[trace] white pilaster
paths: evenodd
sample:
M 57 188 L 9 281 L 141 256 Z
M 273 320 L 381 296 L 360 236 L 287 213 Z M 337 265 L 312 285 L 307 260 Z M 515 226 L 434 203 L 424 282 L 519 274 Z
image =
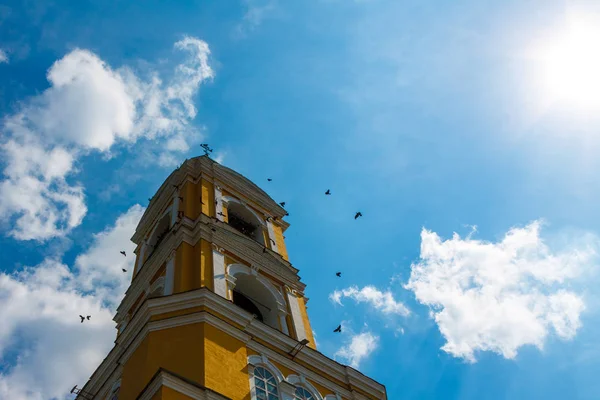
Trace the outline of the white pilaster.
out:
M 179 209 L 179 201 L 180 201 L 179 197 L 179 193 L 176 191 L 174 195 L 174 196 L 171 213 L 171 223 L 170 225 L 171 227 L 176 223 Z
M 174 255 L 172 255 L 170 259 L 167 261 L 165 277 L 164 288 L 164 295 L 169 295 L 173 293 L 174 271 Z
M 148 241 L 144 240 L 141 247 L 137 261 L 136 270 L 138 273 L 143 264 L 146 251 L 147 251 L 147 242 Z
M 222 195 L 221 188 L 217 185 L 215 183 L 215 214 L 216 218 L 220 221 L 224 221 L 223 215 L 218 214 L 223 212 L 223 208 Z
M 214 287 L 214 292 L 219 295 L 227 299 L 228 297 L 228 292 L 226 276 L 225 269 L 225 262 L 224 257 L 223 250 L 213 245 L 213 265 Z
M 280 312 L 278 315 L 281 327 L 284 334 L 289 335 L 289 331 L 287 326 L 286 317 L 285 319 L 286 313 L 284 312 Z
M 299 300 L 297 296 L 289 290 L 287 290 L 287 295 L 290 306 L 291 316 L 294 328 L 296 332 L 296 336 L 298 341 L 300 341 L 307 338 L 305 329 L 300 308 Z
M 282 400 L 294 400 L 296 399 L 295 394 L 295 386 L 285 381 L 283 381 L 279 383 L 279 386 L 282 397 Z
M 273 225 L 271 221 L 267 221 L 268 235 L 271 240 L 271 247 L 273 251 L 278 252 L 276 241 L 275 233 L 274 230 Z

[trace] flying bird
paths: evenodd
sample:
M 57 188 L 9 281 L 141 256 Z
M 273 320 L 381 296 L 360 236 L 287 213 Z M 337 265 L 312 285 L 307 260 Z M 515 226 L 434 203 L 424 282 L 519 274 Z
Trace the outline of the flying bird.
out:
M 78 316 L 81 318 L 81 323 L 83 323 L 85 319 L 86 318 L 81 315 Z
M 325 195 L 331 195 L 331 193 L 329 189 L 325 192 Z
M 360 217 L 362 217 L 362 213 L 361 212 L 357 212 L 354 217 L 355 220 Z
M 122 272 L 125 272 L 123 273 L 127 272 L 127 270 L 123 268 L 122 267 Z
M 89 315 L 87 315 L 86 319 L 89 320 L 90 320 L 91 316 Z
M 341 272 L 336 272 L 336 276 L 339 277 L 341 277 Z
M 287 203 L 283 202 L 278 203 L 282 206 L 280 207 L 285 207 L 285 204 Z
M 267 178 L 267 181 L 271 182 L 273 180 L 271 178 Z
M 340 324 L 333 332 L 336 333 L 341 333 L 342 328 Z
M 121 254 L 124 256 L 126 256 L 126 252 L 124 251 L 120 251 L 120 255 Z

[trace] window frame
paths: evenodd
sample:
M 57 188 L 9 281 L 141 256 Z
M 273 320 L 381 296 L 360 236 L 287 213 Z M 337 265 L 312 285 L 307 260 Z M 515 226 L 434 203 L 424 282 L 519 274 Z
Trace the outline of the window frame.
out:
M 264 365 L 253 365 L 250 372 L 251 392 L 251 398 L 254 400 L 259 400 L 257 391 L 260 390 L 264 392 L 266 396 L 265 400 L 269 400 L 270 396 L 276 396 L 278 400 L 282 400 L 281 389 L 276 374 L 271 371 L 271 369 Z M 273 379 L 276 391 L 276 395 L 268 390 L 269 378 L 265 377 L 257 376 L 255 372 L 257 369 L 261 369 L 271 375 Z M 256 380 L 257 379 L 265 381 L 265 388 L 257 387 Z

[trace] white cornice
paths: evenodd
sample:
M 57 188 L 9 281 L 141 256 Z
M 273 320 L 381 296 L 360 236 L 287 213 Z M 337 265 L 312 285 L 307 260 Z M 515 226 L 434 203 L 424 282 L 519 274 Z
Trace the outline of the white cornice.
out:
M 145 300 L 132 320 L 117 340 L 116 345 L 85 386 L 86 391 L 96 394 L 108 378 L 107 373 L 126 361 L 148 334 L 152 331 L 194 323 L 207 323 L 245 343 L 247 347 L 263 354 L 296 372 L 304 375 L 309 379 L 347 398 L 352 398 L 350 390 L 327 379 L 327 375 L 335 381 L 344 383 L 368 393 L 379 394 L 381 399 L 385 399 L 385 387 L 349 367 L 344 366 L 309 348 L 305 347 L 296 357 L 294 362 L 284 355 L 297 344 L 295 340 L 277 330 L 266 325 L 255 319 L 247 312 L 227 300 L 205 288 L 188 292 Z M 149 321 L 154 317 L 173 311 L 195 308 L 200 306 L 212 311 L 195 312 L 186 315 L 159 320 Z M 316 373 L 303 365 L 312 366 L 322 372 Z M 254 338 L 259 339 L 266 344 L 258 343 Z M 265 345 L 275 347 L 276 351 Z
M 192 399 L 201 400 L 231 400 L 226 397 L 219 394 L 211 390 L 194 385 L 176 376 L 165 370 L 160 370 L 145 389 L 143 393 L 138 398 L 138 400 L 150 400 L 159 391 L 161 387 L 168 387 Z

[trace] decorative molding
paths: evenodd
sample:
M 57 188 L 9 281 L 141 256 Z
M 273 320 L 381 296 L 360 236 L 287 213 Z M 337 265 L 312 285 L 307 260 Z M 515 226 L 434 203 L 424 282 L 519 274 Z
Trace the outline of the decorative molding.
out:
M 258 222 L 264 227 L 265 225 L 264 216 L 259 215 L 259 214 L 242 199 L 231 196 L 223 196 L 222 198 L 224 202 L 226 202 L 228 205 L 233 202 L 239 204 L 245 208 L 251 213 L 252 213 Z
M 173 227 L 177 221 L 177 217 L 179 210 L 179 195 L 178 191 L 175 191 L 173 199 L 173 203 L 171 211 L 171 220 L 170 227 Z
M 157 278 L 155 282 L 151 285 L 149 291 L 149 295 L 153 295 L 154 293 L 157 289 L 162 287 L 162 291 L 159 296 L 163 296 L 165 293 L 165 278 L 166 277 L 162 276 L 158 278 Z
M 107 400 L 110 400 L 110 398 L 116 389 L 120 388 L 121 384 L 121 379 L 119 378 L 111 387 L 106 397 Z
M 302 387 L 309 391 L 314 396 L 316 400 L 323 400 L 323 396 L 320 393 L 317 388 L 316 388 L 308 381 L 304 375 L 297 375 L 291 374 L 285 379 L 290 383 L 296 386 Z
M 225 253 L 225 249 L 222 247 L 221 247 L 214 243 L 211 243 L 211 245 L 213 249 L 213 251 L 215 251 L 219 253 L 223 254 Z
M 168 387 L 192 399 L 199 400 L 231 400 L 226 397 L 219 394 L 209 389 L 191 383 L 163 369 L 160 369 L 137 399 L 140 400 L 151 400 L 162 387 Z
M 171 295 L 173 291 L 174 282 L 174 278 L 175 258 L 173 253 L 166 264 L 165 274 L 164 295 Z
M 261 366 L 265 368 L 274 375 L 278 382 L 279 383 L 285 380 L 284 376 L 281 372 L 275 365 L 271 363 L 267 357 L 263 354 L 264 355 L 252 355 L 248 356 L 248 364 L 249 364 L 255 367 Z
M 248 348 L 265 355 L 285 367 L 304 375 L 313 382 L 323 386 L 334 392 L 340 393 L 344 398 L 353 399 L 350 390 L 334 382 L 343 382 L 364 392 L 378 394 L 380 399 L 385 399 L 385 390 L 383 386 L 349 367 L 344 366 L 316 351 L 307 347 L 292 361 L 285 354 L 296 345 L 297 341 L 279 331 L 256 320 L 247 312 L 206 288 L 152 299 L 145 300 L 125 330 L 117 339 L 115 346 L 84 387 L 85 392 L 98 393 L 99 385 L 105 384 L 109 374 L 117 368 L 118 363 L 123 364 L 145 338 L 151 330 L 167 329 L 189 323 L 205 322 L 246 343 Z M 205 306 L 212 313 L 202 312 L 150 322 L 151 318 L 167 312 Z M 252 337 L 258 337 L 271 348 L 257 342 Z M 303 365 L 315 367 L 320 373 L 314 372 Z M 219 318 L 214 313 L 224 318 Z
M 250 268 L 242 264 L 237 263 L 235 264 L 231 264 L 227 266 L 227 274 L 234 277 L 239 274 L 243 274 L 253 276 L 269 291 L 274 298 L 279 307 L 280 306 L 285 307 L 286 302 L 281 294 L 270 280 L 258 273 L 258 268 L 255 264 Z

